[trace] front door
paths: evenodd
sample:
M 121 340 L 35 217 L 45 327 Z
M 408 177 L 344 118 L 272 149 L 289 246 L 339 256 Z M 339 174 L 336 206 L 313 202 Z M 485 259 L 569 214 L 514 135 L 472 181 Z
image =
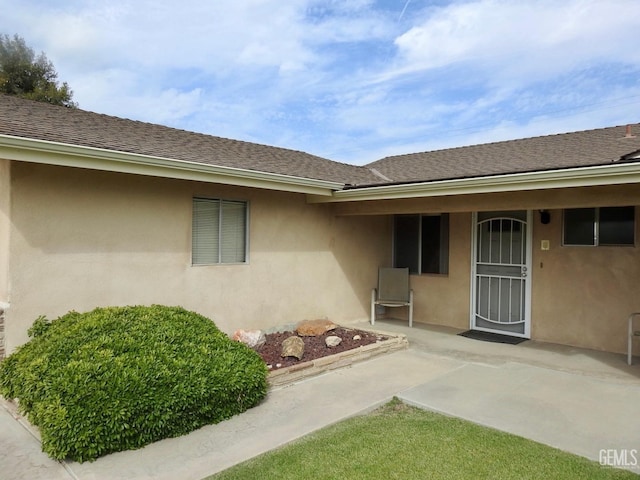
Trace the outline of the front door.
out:
M 531 246 L 530 220 L 532 212 L 519 211 L 515 212 L 482 212 L 474 215 L 475 232 L 473 245 L 472 302 L 471 329 L 497 333 L 526 338 L 530 338 Z

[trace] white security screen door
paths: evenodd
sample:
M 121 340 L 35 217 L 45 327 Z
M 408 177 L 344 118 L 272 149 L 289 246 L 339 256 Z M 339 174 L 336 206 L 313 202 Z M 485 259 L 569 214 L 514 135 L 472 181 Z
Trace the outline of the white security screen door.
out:
M 497 333 L 526 338 L 530 338 L 530 296 L 531 288 L 530 273 L 531 249 L 530 226 L 531 212 L 520 211 L 516 212 L 483 212 L 474 215 L 475 230 L 473 243 L 472 306 L 471 329 Z

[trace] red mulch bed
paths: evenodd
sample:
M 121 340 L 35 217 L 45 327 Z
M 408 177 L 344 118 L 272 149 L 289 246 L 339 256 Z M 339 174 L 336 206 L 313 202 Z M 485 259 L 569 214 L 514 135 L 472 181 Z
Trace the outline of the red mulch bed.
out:
M 339 327 L 319 336 L 300 336 L 305 345 L 303 357 L 299 360 L 295 357 L 282 357 L 282 342 L 290 336 L 297 336 L 296 332 L 291 331 L 271 333 L 266 335 L 266 342 L 255 350 L 265 362 L 270 370 L 284 368 L 342 352 L 388 339 L 388 337 L 374 333 L 360 330 Z M 339 336 L 343 341 L 336 347 L 327 347 L 325 341 L 327 336 Z M 360 339 L 354 339 L 355 335 L 360 335 Z

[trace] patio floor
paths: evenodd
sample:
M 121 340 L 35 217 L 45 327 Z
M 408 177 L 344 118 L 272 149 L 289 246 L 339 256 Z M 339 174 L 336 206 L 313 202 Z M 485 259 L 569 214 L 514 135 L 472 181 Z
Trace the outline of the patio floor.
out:
M 463 330 L 440 326 L 423 324 L 414 322 L 413 327 L 409 328 L 406 320 L 378 320 L 373 327 L 367 322 L 360 322 L 352 324 L 355 328 L 372 329 L 405 334 L 412 348 L 433 354 L 442 355 L 468 362 L 476 362 L 491 365 L 501 365 L 507 362 L 516 362 L 573 373 L 578 373 L 611 380 L 635 382 L 640 381 L 640 358 L 636 356 L 632 366 L 626 364 L 626 355 L 618 354 L 529 340 L 517 345 L 486 342 L 465 338 L 458 335 Z

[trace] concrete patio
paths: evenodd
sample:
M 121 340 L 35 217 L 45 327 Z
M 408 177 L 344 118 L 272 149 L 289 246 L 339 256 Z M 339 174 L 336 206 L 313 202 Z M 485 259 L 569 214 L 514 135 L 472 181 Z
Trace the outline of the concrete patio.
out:
M 267 399 L 260 406 L 220 424 L 205 427 L 186 436 L 161 441 L 139 450 L 112 454 L 90 463 L 54 462 L 41 452 L 38 440 L 3 403 L 0 413 L 0 471 L 4 479 L 200 479 L 303 436 L 325 426 L 372 409 L 396 396 L 408 403 L 516 434 L 598 461 L 605 461 L 638 473 L 640 468 L 633 459 L 640 458 L 640 431 L 637 420 L 640 416 L 640 363 L 628 367 L 625 356 L 528 341 L 516 346 L 478 341 L 458 336 L 456 330 L 416 324 L 410 329 L 401 321 L 381 321 L 376 323 L 375 330 L 406 334 L 410 347 L 270 391 Z M 356 328 L 371 328 L 367 323 L 348 325 Z

